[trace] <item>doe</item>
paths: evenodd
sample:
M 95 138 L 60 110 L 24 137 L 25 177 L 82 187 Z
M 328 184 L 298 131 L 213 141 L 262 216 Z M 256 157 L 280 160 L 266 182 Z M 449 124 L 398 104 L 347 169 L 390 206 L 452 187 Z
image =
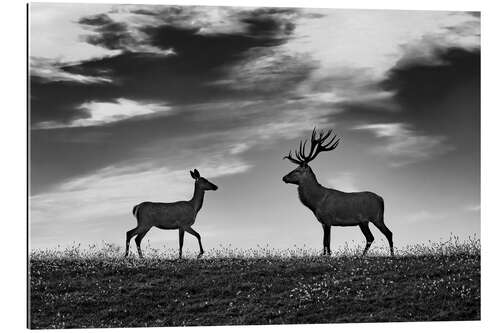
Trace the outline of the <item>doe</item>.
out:
M 143 258 L 143 256 L 140 245 L 143 238 L 152 227 L 168 230 L 179 229 L 179 258 L 182 258 L 182 251 L 185 232 L 192 234 L 197 238 L 200 251 L 198 257 L 202 256 L 204 252 L 201 241 L 201 236 L 192 227 L 195 221 L 197 214 L 202 207 L 205 191 L 210 190 L 217 190 L 217 186 L 201 176 L 197 169 L 189 172 L 195 181 L 193 198 L 188 201 L 180 201 L 169 203 L 143 202 L 133 207 L 132 213 L 137 218 L 137 227 L 126 232 L 126 248 L 125 257 L 127 257 L 129 252 L 129 244 L 132 237 L 136 236 L 135 240 L 137 247 L 139 257 Z

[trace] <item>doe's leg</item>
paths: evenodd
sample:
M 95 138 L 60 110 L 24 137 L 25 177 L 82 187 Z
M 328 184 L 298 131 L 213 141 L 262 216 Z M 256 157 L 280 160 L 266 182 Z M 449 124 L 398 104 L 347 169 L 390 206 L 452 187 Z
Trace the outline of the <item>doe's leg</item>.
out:
M 183 228 L 179 228 L 179 259 L 182 259 L 182 251 L 184 239 L 184 230 Z
M 324 224 L 322 224 L 323 232 L 323 253 L 321 254 L 326 255 L 327 253 L 327 238 L 326 225 Z
M 137 227 L 128 231 L 127 230 L 126 237 L 126 244 L 125 257 L 127 257 L 129 252 L 129 244 L 132 237 L 136 235 Z
M 139 257 L 142 258 L 143 258 L 143 256 L 141 248 L 141 242 L 143 238 L 149 230 L 150 229 L 143 231 L 138 233 L 138 234 L 135 239 L 136 244 Z
M 365 222 L 360 224 L 360 228 L 364 235 L 366 239 L 366 245 L 362 255 L 365 256 L 373 241 L 374 241 L 374 237 L 369 228 L 368 223 L 369 222 Z
M 375 223 L 375 225 L 384 235 L 387 239 L 390 247 L 390 252 L 391 256 L 394 256 L 393 242 L 392 233 L 383 222 L 378 222 L 380 223 Z
M 194 228 L 188 227 L 184 229 L 186 230 L 185 231 L 193 235 L 197 238 L 199 246 L 199 250 L 200 250 L 198 257 L 199 259 L 204 253 L 204 251 L 202 245 L 201 238 L 200 234 L 193 229 Z

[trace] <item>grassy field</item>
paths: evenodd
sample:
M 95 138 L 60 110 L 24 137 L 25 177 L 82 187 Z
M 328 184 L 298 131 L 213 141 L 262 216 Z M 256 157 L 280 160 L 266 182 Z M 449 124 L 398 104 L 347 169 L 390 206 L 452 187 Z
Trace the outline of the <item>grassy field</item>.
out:
M 147 258 L 143 260 L 135 258 L 124 259 L 120 248 L 110 245 L 99 248 L 93 247 L 83 250 L 77 246 L 63 250 L 33 251 L 30 257 L 30 276 L 31 298 L 29 322 L 32 328 L 69 328 L 200 325 L 232 325 L 395 321 L 480 320 L 480 247 L 478 239 L 461 242 L 456 238 L 447 242 L 419 245 L 400 250 L 395 258 L 383 256 L 387 249 L 374 249 L 373 255 L 363 258 L 358 256 L 360 249 L 341 249 L 331 257 L 318 256 L 317 251 L 295 248 L 285 252 L 262 247 L 251 251 L 224 249 L 212 250 L 204 259 L 175 260 L 175 251 L 147 249 Z

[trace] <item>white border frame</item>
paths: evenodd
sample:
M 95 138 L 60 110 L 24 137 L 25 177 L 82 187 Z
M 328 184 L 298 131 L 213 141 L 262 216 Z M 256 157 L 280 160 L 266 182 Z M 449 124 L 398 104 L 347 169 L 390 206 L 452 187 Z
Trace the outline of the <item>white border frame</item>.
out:
M 498 279 L 500 278 L 496 245 L 499 232 L 498 221 L 495 210 L 500 166 L 497 152 L 499 139 L 496 127 L 500 120 L 497 95 L 498 62 L 500 58 L 498 36 L 500 18 L 499 7 L 494 1 L 486 2 L 455 0 L 423 0 L 408 2 L 389 0 L 370 1 L 366 0 L 334 1 L 307 0 L 239 0 L 237 6 L 261 6 L 327 8 L 382 9 L 455 10 L 481 11 L 482 36 L 481 51 L 482 70 L 481 157 L 481 226 L 482 264 L 481 321 L 471 322 L 438 322 L 359 324 L 322 324 L 313 326 L 315 331 L 324 332 L 340 329 L 344 332 L 374 332 L 381 331 L 385 333 L 406 331 L 411 332 L 450 330 L 469 333 L 478 329 L 490 331 L 496 328 L 496 304 L 499 297 Z M 26 330 L 26 248 L 26 217 L 27 174 L 26 97 L 27 81 L 26 37 L 27 27 L 25 2 L 2 3 L 2 67 L 6 73 L 1 79 L 3 127 L 1 131 L 2 179 L 2 220 L 3 230 L 1 259 L 3 259 L 1 273 L 2 299 L 1 303 L 2 327 L 11 331 Z M 280 325 L 276 326 L 248 326 L 169 328 L 172 332 L 202 330 L 209 332 L 228 332 L 232 331 L 247 332 L 257 329 L 269 332 L 282 331 L 298 332 L 313 328 L 300 325 Z M 100 1 L 49 1 L 54 2 L 174 4 L 183 5 L 219 5 L 234 6 L 236 2 L 227 0 L 121 1 L 112 0 Z M 113 332 L 118 329 L 94 329 L 88 332 Z M 149 328 L 147 332 L 164 328 L 153 329 Z

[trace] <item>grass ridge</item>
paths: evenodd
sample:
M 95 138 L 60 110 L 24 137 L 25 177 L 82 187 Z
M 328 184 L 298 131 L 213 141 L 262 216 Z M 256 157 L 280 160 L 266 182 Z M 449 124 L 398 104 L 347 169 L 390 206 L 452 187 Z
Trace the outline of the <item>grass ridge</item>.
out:
M 190 258 L 178 261 L 174 249 L 148 249 L 146 259 L 123 258 L 122 248 L 112 244 L 83 248 L 76 243 L 74 247 L 31 251 L 30 262 L 31 328 L 72 328 L 156 326 L 272 324 L 444 320 L 480 320 L 480 241 L 474 237 L 464 241 L 452 236 L 448 241 L 414 245 L 399 249 L 395 258 L 386 256 L 387 248 L 375 248 L 371 256 L 359 257 L 360 248 L 347 246 L 336 251 L 332 257 L 317 256 L 318 250 L 295 247 L 288 250 L 273 249 L 268 246 L 245 250 L 222 247 L 212 250 L 201 260 L 192 259 L 196 253 L 190 254 Z

